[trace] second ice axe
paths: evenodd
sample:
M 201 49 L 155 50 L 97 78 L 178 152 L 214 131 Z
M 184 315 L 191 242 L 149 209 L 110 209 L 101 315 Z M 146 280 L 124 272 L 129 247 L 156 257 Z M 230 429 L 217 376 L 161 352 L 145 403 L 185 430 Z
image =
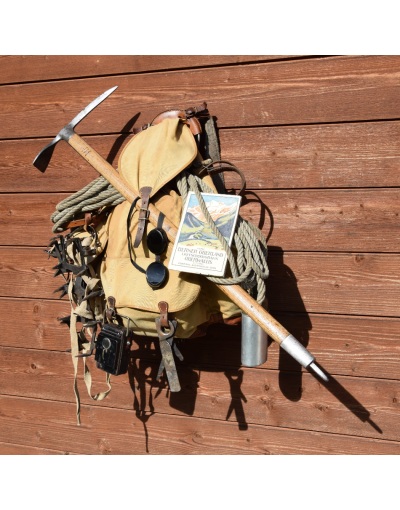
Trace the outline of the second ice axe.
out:
M 55 144 L 60 140 L 64 140 L 96 170 L 114 186 L 131 204 L 137 197 L 130 187 L 121 179 L 119 175 L 109 163 L 85 142 L 74 130 L 75 126 L 82 120 L 97 106 L 109 96 L 117 87 L 114 87 L 105 92 L 92 102 L 83 110 L 66 126 L 62 129 L 50 144 L 40 151 L 32 164 L 42 172 L 46 170 L 54 149 Z M 329 381 L 327 375 L 316 365 L 314 356 L 239 285 L 217 285 L 236 305 L 256 323 L 275 341 L 298 362 L 304 367 L 312 370 L 325 381 Z M 174 225 L 165 218 L 163 228 L 171 242 L 175 242 L 177 231 Z M 159 210 L 150 203 L 149 208 L 149 220 L 153 225 L 157 226 Z M 136 208 L 140 209 L 142 200 L 137 200 Z

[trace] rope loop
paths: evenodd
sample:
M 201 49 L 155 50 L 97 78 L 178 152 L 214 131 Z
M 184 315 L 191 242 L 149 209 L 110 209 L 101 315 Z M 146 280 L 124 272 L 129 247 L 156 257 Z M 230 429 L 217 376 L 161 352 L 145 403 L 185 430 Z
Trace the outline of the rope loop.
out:
M 220 285 L 240 285 L 256 296 L 257 301 L 261 304 L 265 298 L 266 289 L 264 280 L 270 276 L 266 260 L 268 251 L 266 241 L 260 230 L 255 226 L 239 216 L 236 225 L 232 249 L 216 226 L 200 193 L 216 193 L 202 179 L 187 169 L 181 172 L 176 178 L 177 188 L 185 205 L 189 191 L 194 191 L 202 212 L 214 234 L 221 243 L 227 255 L 232 278 L 208 276 L 208 280 Z M 57 234 L 60 227 L 78 215 L 87 212 L 97 210 L 101 207 L 115 206 L 126 200 L 104 177 L 100 176 L 82 189 L 59 203 L 51 217 L 54 224 L 52 231 Z
M 216 193 L 203 180 L 187 171 L 183 171 L 178 175 L 176 179 L 178 190 L 182 197 L 183 203 L 186 203 L 189 190 L 194 192 L 198 200 L 201 211 L 211 229 L 221 243 L 227 254 L 229 264 L 232 275 L 232 278 L 212 277 L 208 275 L 207 279 L 219 285 L 239 285 L 248 290 L 252 289 L 256 290 L 257 295 L 256 299 L 260 304 L 264 301 L 266 292 L 265 279 L 269 276 L 269 272 L 266 260 L 267 256 L 267 245 L 264 237 L 259 229 L 239 216 L 237 222 L 233 241 L 233 245 L 237 254 L 236 259 L 231 249 L 225 239 L 219 231 L 207 209 L 206 205 L 200 193 Z

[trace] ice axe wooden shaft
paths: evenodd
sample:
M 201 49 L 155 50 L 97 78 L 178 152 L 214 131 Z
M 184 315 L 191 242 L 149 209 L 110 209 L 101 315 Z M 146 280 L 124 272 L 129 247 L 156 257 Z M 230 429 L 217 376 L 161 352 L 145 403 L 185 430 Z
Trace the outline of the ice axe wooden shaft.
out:
M 315 359 L 294 337 L 242 288 L 238 285 L 217 285 L 239 308 L 249 316 L 275 341 L 305 367 L 313 369 L 321 378 L 327 381 L 327 377 L 318 366 L 314 364 Z M 138 197 L 107 161 L 94 150 L 78 135 L 74 134 L 67 142 L 96 170 L 106 179 L 131 203 Z M 166 218 L 163 221 L 163 228 L 166 232 L 168 237 L 171 242 L 175 242 L 177 233 L 176 227 Z M 156 228 L 160 211 L 153 205 L 149 203 L 149 220 Z M 138 200 L 135 208 L 140 209 L 142 200 Z
M 281 325 L 244 290 L 238 285 L 232 285 L 228 286 L 220 285 L 216 285 L 229 297 L 248 315 L 268 333 L 279 345 L 285 339 L 291 334 Z M 138 197 L 107 161 L 87 144 L 78 134 L 74 134 L 68 142 L 86 161 L 106 179 L 131 203 Z M 168 237 L 171 242 L 175 242 L 177 231 L 176 227 L 166 218 L 163 221 L 163 228 L 166 232 Z M 149 221 L 156 227 L 160 212 L 154 205 L 149 204 Z M 142 200 L 138 200 L 135 208 L 140 209 Z
M 304 367 L 311 369 L 321 377 L 324 381 L 328 381 L 328 377 L 315 363 L 315 357 L 260 305 L 243 289 L 238 285 L 217 285 L 239 308 L 256 322 L 265 332 Z M 94 108 L 114 91 L 116 87 L 107 91 L 89 105 L 64 128 L 60 132 L 53 141 L 40 152 L 33 163 L 38 169 L 44 172 L 49 160 L 48 153 L 52 154 L 53 146 L 60 140 L 64 140 L 110 183 L 114 186 L 130 204 L 138 197 L 111 165 L 79 136 L 74 131 L 74 127 L 81 120 Z M 175 242 L 177 231 L 174 225 L 165 218 L 163 222 L 163 227 L 170 241 Z M 149 221 L 156 227 L 160 212 L 154 205 L 149 204 Z M 138 200 L 136 208 L 140 209 L 142 200 Z

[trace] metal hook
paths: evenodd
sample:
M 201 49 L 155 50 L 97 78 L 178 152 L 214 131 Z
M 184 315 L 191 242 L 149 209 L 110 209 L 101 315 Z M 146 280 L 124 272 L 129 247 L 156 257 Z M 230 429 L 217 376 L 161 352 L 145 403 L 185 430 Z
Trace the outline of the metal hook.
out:
M 131 321 L 130 317 L 123 315 L 118 313 L 117 315 L 119 315 L 119 316 L 124 318 L 127 319 L 127 331 L 129 334 L 130 328 L 130 321 Z

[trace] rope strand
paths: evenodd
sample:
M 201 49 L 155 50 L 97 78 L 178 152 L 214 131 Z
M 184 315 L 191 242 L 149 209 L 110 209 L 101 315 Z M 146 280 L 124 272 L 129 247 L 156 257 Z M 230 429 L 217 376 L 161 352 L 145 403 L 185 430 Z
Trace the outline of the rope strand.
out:
M 236 253 L 236 257 L 214 222 L 200 193 L 214 193 L 216 192 L 197 176 L 186 170 L 180 173 L 176 178 L 178 190 L 185 204 L 190 190 L 196 194 L 202 212 L 211 229 L 221 243 L 227 255 L 231 272 L 233 278 L 215 277 L 207 276 L 208 280 L 220 285 L 233 285 L 238 284 L 247 290 L 253 289 L 257 291 L 257 300 L 260 304 L 264 301 L 266 292 L 265 281 L 269 274 L 266 260 L 268 251 L 266 242 L 260 230 L 255 226 L 239 216 L 237 222 L 233 242 Z M 126 200 L 104 177 L 100 176 L 82 189 L 59 203 L 56 207 L 56 211 L 52 214 L 51 219 L 55 224 L 52 230 L 56 233 L 63 230 L 59 227 L 82 213 L 97 210 L 101 207 L 118 205 Z
M 182 197 L 183 203 L 186 203 L 189 189 L 195 193 L 199 203 L 201 210 L 213 232 L 221 243 L 227 255 L 232 275 L 232 278 L 212 277 L 207 275 L 207 279 L 219 285 L 231 285 L 238 284 L 247 289 L 251 289 L 256 286 L 257 294 L 257 300 L 260 304 L 264 301 L 266 292 L 265 279 L 269 276 L 269 272 L 266 260 L 267 256 L 267 244 L 260 230 L 256 227 L 239 216 L 237 221 L 233 243 L 237 251 L 236 261 L 231 249 L 213 221 L 201 196 L 201 192 L 208 193 L 214 193 L 216 192 L 198 177 L 183 170 L 176 178 L 178 189 Z

